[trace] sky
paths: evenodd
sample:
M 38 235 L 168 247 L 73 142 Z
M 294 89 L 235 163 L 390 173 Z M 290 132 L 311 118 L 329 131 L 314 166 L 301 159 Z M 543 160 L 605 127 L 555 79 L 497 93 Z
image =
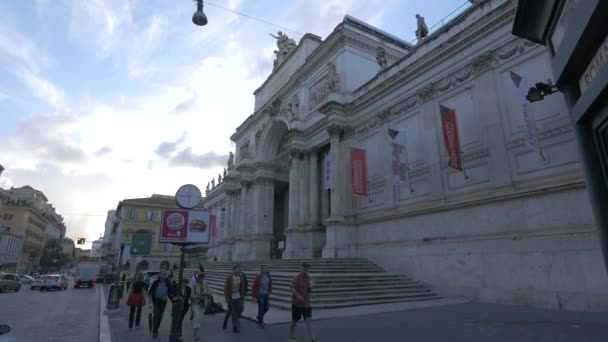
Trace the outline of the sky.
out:
M 421 13 L 429 28 L 468 1 L 460 0 L 292 0 L 223 0 L 205 1 L 204 9 L 209 21 L 206 27 L 192 25 L 191 18 L 196 6 L 191 0 L 0 0 L 0 163 L 6 170 L 0 177 L 0 187 L 29 185 L 44 192 L 66 223 L 68 237 L 95 240 L 103 233 L 106 213 L 123 199 L 147 197 L 155 193 L 173 195 L 181 184 L 192 183 L 202 188 L 226 166 L 228 152 L 235 148 L 229 138 L 240 124 L 253 112 L 254 100 L 253 93 L 271 73 L 276 41 L 268 34 L 281 30 L 296 41 L 307 31 L 324 38 L 349 14 L 409 42 L 415 40 L 416 14 Z M 287 28 L 283 29 L 222 9 L 218 5 Z

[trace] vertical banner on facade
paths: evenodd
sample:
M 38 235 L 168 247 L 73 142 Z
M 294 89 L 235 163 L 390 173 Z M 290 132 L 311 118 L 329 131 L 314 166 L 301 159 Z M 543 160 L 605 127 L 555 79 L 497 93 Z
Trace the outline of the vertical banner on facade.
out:
M 216 232 L 216 215 L 211 215 L 210 218 L 210 233 L 212 237 L 215 236 Z
M 329 152 L 326 152 L 323 157 L 323 179 L 324 189 L 330 189 L 333 187 L 331 173 L 331 163 L 330 156 Z
M 460 147 L 457 124 L 455 110 L 444 106 L 440 106 L 441 118 L 445 145 L 449 158 L 448 166 L 463 172 L 463 165 Z
M 526 78 L 515 73 L 511 70 L 510 75 L 512 80 L 517 90 L 517 97 L 518 105 L 521 111 L 526 129 L 525 136 L 525 143 L 527 147 L 535 151 L 540 152 L 540 147 L 538 140 L 535 115 L 533 113 L 531 104 L 527 100 L 527 96 L 529 89 L 529 85 Z
M 388 134 L 390 139 L 391 157 L 391 166 L 393 177 L 394 184 L 405 183 L 409 182 L 407 169 L 408 170 L 406 149 L 405 142 L 405 132 L 394 129 L 388 128 Z
M 367 181 L 366 151 L 364 149 L 356 148 L 350 148 L 351 155 L 351 191 L 352 195 L 361 196 L 368 196 Z

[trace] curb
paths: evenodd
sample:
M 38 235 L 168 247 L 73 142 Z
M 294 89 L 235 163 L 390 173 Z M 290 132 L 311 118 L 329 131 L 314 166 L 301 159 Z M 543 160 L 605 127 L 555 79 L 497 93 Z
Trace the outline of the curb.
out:
M 99 338 L 99 342 L 111 342 L 111 335 L 109 325 L 109 321 L 107 315 L 104 314 L 104 306 L 105 290 L 103 286 L 100 286 L 100 310 Z

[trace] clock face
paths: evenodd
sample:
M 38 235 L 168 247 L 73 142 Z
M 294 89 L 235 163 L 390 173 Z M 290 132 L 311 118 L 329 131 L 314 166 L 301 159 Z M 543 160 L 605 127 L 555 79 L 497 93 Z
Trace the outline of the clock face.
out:
M 186 184 L 179 188 L 176 194 L 176 200 L 179 206 L 190 209 L 196 207 L 200 203 L 202 194 L 200 190 L 195 186 L 191 184 Z

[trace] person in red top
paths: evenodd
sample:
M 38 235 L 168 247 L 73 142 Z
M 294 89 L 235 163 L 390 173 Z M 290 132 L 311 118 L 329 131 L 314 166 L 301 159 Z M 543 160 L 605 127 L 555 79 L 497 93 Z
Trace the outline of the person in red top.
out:
M 290 341 L 295 342 L 295 326 L 302 316 L 304 319 L 305 325 L 312 342 L 316 341 L 312 331 L 312 328 L 310 320 L 312 316 L 312 310 L 310 298 L 310 293 L 312 290 L 312 282 L 309 273 L 310 265 L 304 262 L 302 265 L 301 271 L 293 280 L 291 284 L 292 300 L 292 320 L 290 326 Z
M 269 295 L 272 294 L 272 279 L 270 275 L 266 270 L 266 266 L 262 264 L 260 274 L 255 278 L 252 289 L 252 296 L 254 300 L 257 300 L 258 306 L 258 313 L 257 318 L 259 323 L 261 327 L 265 326 L 263 319 L 265 314 L 269 309 Z

